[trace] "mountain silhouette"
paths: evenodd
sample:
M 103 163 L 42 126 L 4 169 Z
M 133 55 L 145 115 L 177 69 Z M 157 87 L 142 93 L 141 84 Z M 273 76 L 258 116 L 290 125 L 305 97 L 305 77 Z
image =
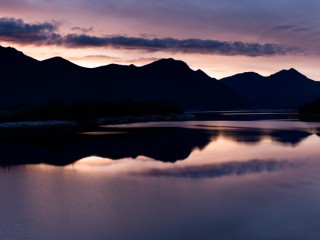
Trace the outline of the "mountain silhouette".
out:
M 201 149 L 205 148 L 211 141 L 215 141 L 222 136 L 230 141 L 251 145 L 257 144 L 266 138 L 269 138 L 281 145 L 295 146 L 299 144 L 307 137 L 311 135 L 308 131 L 302 130 L 274 130 L 266 131 L 262 129 L 234 129 L 224 128 L 217 130 L 193 129 L 176 127 L 142 128 L 114 128 L 110 127 L 108 131 L 122 132 L 122 134 L 113 134 L 89 135 L 85 134 L 45 135 L 36 136 L 32 135 L 12 138 L 8 137 L 0 138 L 0 165 L 5 166 L 25 164 L 32 164 L 45 163 L 55 165 L 66 165 L 88 156 L 98 156 L 108 158 L 115 160 L 126 158 L 136 158 L 139 156 L 146 156 L 162 162 L 175 162 L 179 160 L 185 160 L 192 152 L 196 148 Z
M 45 71 L 58 72 L 66 71 L 69 72 L 81 69 L 81 67 L 61 57 L 52 57 L 54 58 L 47 59 L 42 61 L 41 63 L 42 67 Z M 55 68 L 53 69 L 52 67 L 54 66 Z
M 229 77 L 220 80 L 240 94 L 252 108 L 278 108 L 297 109 L 305 104 L 314 100 L 320 98 L 320 83 L 312 80 L 292 68 L 288 70 L 283 70 L 267 77 L 264 77 L 256 73 L 251 72 L 239 74 Z
M 320 98 L 320 83 L 308 78 L 294 69 L 283 70 L 267 77 L 262 76 L 253 72 L 242 73 L 219 80 L 210 77 L 200 70 L 194 71 L 184 62 L 170 58 L 159 60 L 141 67 L 112 64 L 95 68 L 83 68 L 60 57 L 56 57 L 41 61 L 32 58 L 13 48 L 0 46 L 1 79 L 0 84 L 0 109 L 19 109 L 37 105 L 47 104 L 51 102 L 63 102 L 67 103 L 86 102 L 122 101 L 128 99 L 143 101 L 163 101 L 172 103 L 186 110 L 202 110 L 254 108 L 258 109 L 265 108 L 280 109 L 278 108 L 297 109 L 306 104 Z
M 42 61 L 39 61 L 27 56 L 13 48 L 0 47 L 0 62 L 2 69 L 2 77 L 0 83 L 0 102 L 1 106 L 20 108 L 28 106 L 45 104 L 56 101 L 71 103 L 77 102 L 112 101 L 121 101 L 127 99 L 143 101 L 164 101 L 172 103 L 184 109 L 225 109 L 241 107 L 245 106 L 245 101 L 233 90 L 216 79 L 211 78 L 201 71 L 193 71 L 186 63 L 172 59 L 163 59 L 141 67 L 137 67 L 133 65 L 125 66 L 113 64 L 91 69 L 78 66 L 60 57 L 56 57 Z
M 72 134 L 60 135 L 48 135 L 37 137 L 32 136 L 26 137 L 9 139 L 5 138 L 0 140 L 0 147 L 4 150 L 0 152 L 0 166 L 10 165 L 46 163 L 56 165 L 65 165 L 70 164 L 82 158 L 93 155 L 110 158 L 115 160 L 125 158 L 135 158 L 142 155 L 164 162 L 174 162 L 178 160 L 186 159 L 195 148 L 203 148 L 209 143 L 212 136 L 215 136 L 216 132 L 195 129 L 179 128 L 144 128 L 140 129 L 127 129 L 127 133 L 121 134 L 93 135 Z

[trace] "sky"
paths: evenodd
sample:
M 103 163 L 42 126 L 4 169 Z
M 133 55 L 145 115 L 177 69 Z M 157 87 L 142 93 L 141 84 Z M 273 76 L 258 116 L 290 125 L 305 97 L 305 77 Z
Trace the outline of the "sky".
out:
M 14 47 L 28 55 L 40 60 L 57 56 L 61 56 L 81 66 L 92 67 L 114 63 L 127 65 L 132 64 L 139 66 L 164 58 L 173 58 L 185 61 L 194 70 L 201 69 L 211 76 L 218 79 L 238 73 L 252 71 L 266 76 L 283 69 L 294 68 L 310 78 L 320 81 L 320 73 L 318 69 L 320 60 L 320 0 L 196 0 L 90 0 L 0 0 L 0 45 Z

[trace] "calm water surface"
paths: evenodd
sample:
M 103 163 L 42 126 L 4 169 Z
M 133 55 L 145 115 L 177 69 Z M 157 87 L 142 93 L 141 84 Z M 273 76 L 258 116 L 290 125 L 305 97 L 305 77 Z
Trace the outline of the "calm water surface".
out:
M 268 121 L 198 121 L 171 123 L 154 123 L 132 124 L 124 126 L 113 126 L 113 134 L 104 139 L 106 151 L 97 151 L 96 156 L 89 155 L 74 163 L 63 167 L 58 167 L 46 164 L 24 165 L 2 169 L 0 173 L 0 188 L 2 192 L 0 198 L 0 239 L 53 239 L 91 239 L 95 240 L 110 239 L 120 240 L 125 239 L 188 239 L 192 240 L 227 239 L 255 240 L 264 239 L 320 239 L 320 138 L 317 134 L 320 130 L 320 123 L 305 123 L 294 121 L 266 120 Z M 134 134 L 125 133 L 117 134 L 114 128 L 124 129 L 145 129 Z M 101 133 L 84 133 L 84 135 L 104 135 Z

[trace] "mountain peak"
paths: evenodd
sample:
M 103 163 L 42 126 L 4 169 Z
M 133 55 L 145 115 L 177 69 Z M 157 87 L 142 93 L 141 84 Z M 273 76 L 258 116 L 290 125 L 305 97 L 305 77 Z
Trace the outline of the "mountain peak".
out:
M 287 71 L 294 72 L 298 72 L 296 69 L 292 68 L 291 68 Z
M 31 57 L 25 55 L 23 52 L 19 51 L 12 47 L 6 47 L 0 46 L 0 62 L 2 66 L 6 66 L 10 68 L 16 67 L 19 66 L 22 68 L 27 68 L 34 64 L 39 61 Z
M 25 56 L 22 52 L 17 50 L 17 49 L 14 48 L 9 46 L 10 47 L 4 47 L 0 45 L 0 52 L 1 54 L 14 55 L 21 55 Z
M 307 78 L 306 76 L 300 73 L 300 72 L 293 68 L 291 68 L 287 70 L 287 69 L 282 70 L 274 74 L 270 75 L 270 77 L 278 77 L 285 78 L 283 77 L 298 78 Z
M 285 71 L 291 74 L 296 74 L 303 75 L 301 73 L 294 68 L 289 68 L 291 69 L 285 70 Z
M 45 63 L 47 62 L 54 63 L 72 63 L 67 60 L 61 57 L 57 56 L 55 57 L 51 57 L 53 58 L 46 59 L 41 62 Z
M 179 68 L 186 69 L 190 69 L 188 65 L 183 61 L 182 60 L 178 60 L 171 58 L 165 58 L 156 61 L 150 64 L 146 65 L 147 66 L 152 66 L 168 68 L 168 67 L 173 68 Z
M 1 45 L 0 44 L 0 49 L 5 49 L 18 51 L 14 48 L 9 46 L 10 47 L 5 47 Z
M 79 68 L 81 67 L 61 57 L 56 56 L 56 57 L 51 58 L 43 60 L 41 63 L 42 63 L 49 66 L 55 65 L 55 66 L 60 68 L 75 67 L 79 67 Z
M 236 81 L 238 85 L 239 84 L 243 84 L 243 82 L 246 82 L 246 84 L 250 84 L 250 82 L 260 80 L 264 78 L 264 77 L 259 74 L 255 72 L 242 72 L 244 73 L 239 73 L 232 76 L 221 79 L 225 84 L 229 85 L 230 80 L 232 82 Z
M 255 78 L 259 78 L 263 77 L 259 74 L 255 72 L 242 72 L 244 73 L 240 73 L 233 76 L 237 76 L 240 77 Z

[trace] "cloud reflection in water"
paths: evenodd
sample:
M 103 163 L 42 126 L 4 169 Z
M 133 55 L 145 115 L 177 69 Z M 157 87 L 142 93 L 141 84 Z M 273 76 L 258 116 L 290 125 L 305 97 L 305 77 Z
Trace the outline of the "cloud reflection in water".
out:
M 103 171 L 109 174 L 148 176 L 161 176 L 180 177 L 203 178 L 211 178 L 227 176 L 252 174 L 264 172 L 271 172 L 300 166 L 304 162 L 283 160 L 251 160 L 239 162 L 210 163 L 184 161 L 178 161 L 174 163 L 166 163 L 158 161 L 142 156 L 135 159 L 127 158 L 119 160 L 114 160 L 94 156 L 82 159 L 73 164 L 68 166 L 72 169 L 90 171 Z

